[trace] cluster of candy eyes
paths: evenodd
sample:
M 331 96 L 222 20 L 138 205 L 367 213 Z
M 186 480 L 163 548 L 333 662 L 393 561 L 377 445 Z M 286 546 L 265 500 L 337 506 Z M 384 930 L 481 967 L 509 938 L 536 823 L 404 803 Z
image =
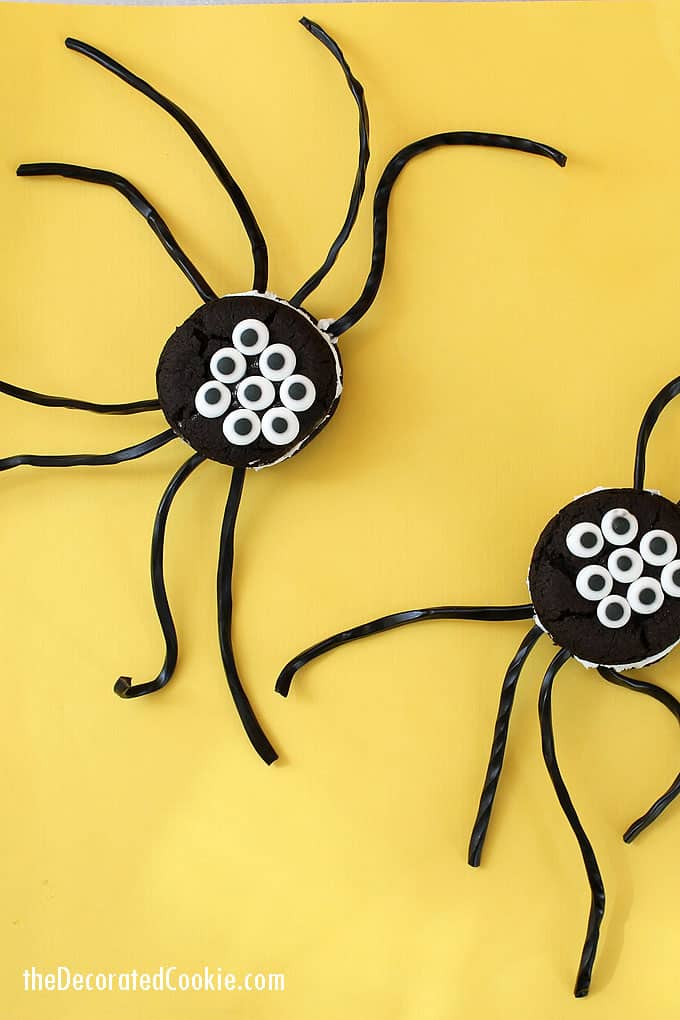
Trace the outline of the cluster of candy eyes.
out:
M 272 444 L 282 446 L 295 440 L 301 430 L 296 412 L 307 411 L 315 401 L 316 393 L 313 382 L 304 375 L 295 374 L 296 356 L 291 347 L 281 343 L 269 343 L 269 331 L 265 323 L 255 319 L 244 319 L 232 331 L 232 347 L 224 347 L 215 352 L 210 361 L 211 379 L 200 386 L 195 396 L 195 406 L 198 413 L 204 418 L 216 418 L 226 415 L 222 424 L 224 435 L 230 444 L 244 446 L 254 442 L 261 434 Z M 254 373 L 249 372 L 247 357 L 255 365 Z M 229 412 L 235 398 L 240 406 Z M 273 406 L 278 399 L 280 406 Z
M 575 524 L 566 535 L 566 546 L 573 555 L 585 559 L 599 555 L 607 542 L 615 547 L 608 557 L 606 568 L 595 564 L 582 567 L 576 578 L 577 591 L 585 598 L 598 603 L 597 616 L 603 625 L 610 628 L 624 627 L 634 612 L 643 615 L 652 615 L 662 606 L 665 595 L 680 598 L 680 559 L 676 559 L 678 548 L 676 540 L 669 532 L 657 529 L 646 532 L 639 541 L 639 551 L 631 546 L 639 531 L 637 518 L 624 509 L 618 508 L 606 512 L 599 526 L 589 522 Z M 645 564 L 662 568 L 660 579 L 643 576 Z M 625 596 L 611 593 L 615 582 L 627 585 Z

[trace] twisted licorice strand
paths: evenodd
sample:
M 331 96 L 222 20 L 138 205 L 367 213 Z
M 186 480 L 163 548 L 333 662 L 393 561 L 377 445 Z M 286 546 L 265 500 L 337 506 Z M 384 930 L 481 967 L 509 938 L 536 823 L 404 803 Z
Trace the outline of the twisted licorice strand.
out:
M 129 676 L 120 676 L 114 686 L 114 692 L 122 698 L 127 699 L 139 697 L 162 689 L 172 677 L 177 663 L 178 653 L 177 634 L 168 600 L 164 577 L 164 546 L 168 515 L 174 499 L 179 489 L 193 471 L 206 459 L 204 455 L 196 453 L 183 464 L 175 474 L 168 485 L 162 497 L 155 517 L 151 549 L 151 577 L 153 598 L 158 618 L 162 631 L 166 649 L 163 666 L 157 676 L 151 681 L 134 684 Z
M 470 840 L 468 854 L 468 863 L 473 867 L 479 866 L 503 765 L 509 731 L 510 719 L 519 678 L 526 659 L 539 638 L 545 632 L 535 624 L 525 636 L 507 670 L 503 682 L 493 736 L 491 752 L 477 813 Z
M 70 164 L 47 162 L 20 165 L 16 172 L 19 177 L 34 176 L 58 176 L 111 187 L 126 198 L 145 220 L 170 256 L 191 283 L 204 301 L 214 299 L 216 294 L 183 250 L 159 213 L 136 187 L 125 178 L 113 172 Z
M 444 606 L 410 610 L 388 615 L 335 634 L 311 646 L 292 659 L 285 665 L 276 682 L 275 690 L 285 698 L 288 694 L 294 677 L 298 670 L 316 658 L 336 648 L 353 641 L 395 629 L 402 626 L 426 620 L 473 620 L 489 622 L 498 621 L 513 621 L 531 619 L 533 615 L 533 606 L 528 604 L 513 606 Z
M 338 234 L 331 246 L 324 262 L 298 290 L 291 300 L 291 304 L 299 307 L 328 273 L 334 264 L 342 247 L 348 238 L 356 220 L 365 188 L 366 172 L 370 156 L 369 143 L 369 120 L 363 87 L 353 74 L 338 44 L 319 25 L 304 16 L 299 22 L 331 52 L 343 70 L 351 93 L 357 105 L 359 113 L 359 146 L 358 165 L 346 217 Z
M 669 692 L 657 685 L 635 678 L 628 677 L 609 667 L 599 667 L 599 673 L 605 680 L 630 690 L 645 694 L 663 704 L 674 716 L 680 723 L 680 702 Z M 680 792 L 680 773 L 666 792 L 659 797 L 646 812 L 632 823 L 624 833 L 623 838 L 626 843 L 630 843 L 660 815 L 676 798 Z
M 373 248 L 371 266 L 363 291 L 349 310 L 329 325 L 329 332 L 334 336 L 339 336 L 355 324 L 368 310 L 377 296 L 385 265 L 389 201 L 392 189 L 400 173 L 411 159 L 427 151 L 441 146 L 468 145 L 512 149 L 550 158 L 563 167 L 566 163 L 566 156 L 548 145 L 513 136 L 489 133 L 460 131 L 435 134 L 412 143 L 402 149 L 390 160 L 382 174 L 375 193 L 373 217 Z
M 232 200 L 250 242 L 254 261 L 254 276 L 253 289 L 262 292 L 266 291 L 268 272 L 268 256 L 266 242 L 247 199 L 213 146 L 199 127 L 187 113 L 143 79 L 102 51 L 84 42 L 68 37 L 65 42 L 67 47 L 91 59 L 102 67 L 115 75 L 167 112 L 182 128 L 194 144 Z
M 268 765 L 276 761 L 278 756 L 260 725 L 250 704 L 240 679 L 233 650 L 231 633 L 233 610 L 232 579 L 234 560 L 234 540 L 236 523 L 245 477 L 245 468 L 234 468 L 225 509 L 221 533 L 217 579 L 217 603 L 218 631 L 221 653 L 228 684 L 239 716 L 252 745 L 259 755 Z
M 28 454 L 11 456 L 0 460 L 0 472 L 22 466 L 47 467 L 101 466 L 113 465 L 140 458 L 156 450 L 177 438 L 173 430 L 169 429 L 138 444 L 111 453 L 99 454 L 53 455 L 38 455 Z
M 599 938 L 600 929 L 605 909 L 605 890 L 593 848 L 579 819 L 561 774 L 556 756 L 552 719 L 552 693 L 554 680 L 561 667 L 571 658 L 571 653 L 563 649 L 554 657 L 545 674 L 539 697 L 539 711 L 543 756 L 560 805 L 575 835 L 580 848 L 591 892 L 591 902 L 586 935 L 581 956 L 574 992 L 576 997 L 583 997 L 588 994 Z
M 159 410 L 160 406 L 158 399 L 145 400 L 125 403 L 96 403 L 75 398 L 49 395 L 26 389 L 4 381 L 0 380 L 0 392 L 17 399 L 40 406 L 81 410 L 100 414 L 123 415 Z
M 641 491 L 644 487 L 646 464 L 646 450 L 652 431 L 665 407 L 676 397 L 680 394 L 680 377 L 676 377 L 663 387 L 652 400 L 645 413 L 637 436 L 633 487 Z

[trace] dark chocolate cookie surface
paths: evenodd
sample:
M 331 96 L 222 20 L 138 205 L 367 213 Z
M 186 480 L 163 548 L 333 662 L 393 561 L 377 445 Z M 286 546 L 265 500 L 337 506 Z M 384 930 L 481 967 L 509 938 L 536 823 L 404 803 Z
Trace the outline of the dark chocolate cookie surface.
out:
M 680 508 L 660 494 L 630 489 L 602 489 L 583 495 L 565 507 L 547 524 L 534 550 L 529 572 L 529 588 L 538 620 L 556 643 L 587 663 L 614 666 L 637 664 L 661 655 L 680 640 Z
M 238 467 L 265 467 L 295 454 L 328 422 L 338 403 L 342 386 L 342 370 L 338 353 L 327 337 L 305 313 L 270 294 L 228 295 L 199 307 L 170 337 L 160 357 L 157 372 L 157 391 L 163 411 L 172 429 L 195 450 L 216 461 Z

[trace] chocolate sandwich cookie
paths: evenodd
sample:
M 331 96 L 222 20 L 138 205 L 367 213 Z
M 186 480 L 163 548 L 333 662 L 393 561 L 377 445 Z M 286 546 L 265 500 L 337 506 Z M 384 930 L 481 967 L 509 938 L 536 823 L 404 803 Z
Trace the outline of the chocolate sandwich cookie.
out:
M 548 523 L 538 541 L 532 557 L 528 581 L 537 620 L 556 643 L 587 664 L 614 666 L 641 665 L 665 655 L 680 639 L 680 508 L 654 491 L 623 489 L 596 489 L 566 506 Z
M 160 405 L 172 429 L 196 451 L 215 461 L 237 467 L 262 468 L 296 454 L 328 422 L 337 405 L 342 388 L 342 370 L 339 354 L 329 338 L 305 312 L 274 296 L 249 293 L 222 297 L 204 304 L 176 329 L 162 351 L 157 370 L 157 388 Z

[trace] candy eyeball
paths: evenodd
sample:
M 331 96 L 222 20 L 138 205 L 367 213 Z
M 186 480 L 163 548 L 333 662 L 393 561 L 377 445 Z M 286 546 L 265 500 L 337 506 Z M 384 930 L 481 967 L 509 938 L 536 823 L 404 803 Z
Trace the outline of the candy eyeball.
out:
M 228 442 L 237 446 L 244 446 L 253 442 L 260 434 L 261 428 L 260 419 L 254 411 L 245 408 L 234 411 L 227 415 L 223 423 L 223 432 Z
M 235 326 L 232 332 L 232 341 L 236 349 L 244 355 L 256 355 L 262 353 L 269 342 L 269 331 L 265 323 L 253 318 L 249 318 L 241 321 Z
M 239 403 L 244 407 L 251 410 L 262 410 L 272 405 L 276 395 L 274 386 L 271 381 L 260 376 L 250 376 L 240 382 L 236 392 Z
M 631 608 L 627 600 L 621 596 L 617 595 L 610 595 L 598 603 L 597 610 L 597 616 L 600 622 L 606 627 L 612 629 L 618 629 L 623 627 L 627 624 L 631 617 Z
M 225 383 L 237 382 L 245 375 L 247 367 L 244 355 L 238 349 L 225 347 L 220 349 L 213 354 L 210 361 L 210 371 L 215 378 Z
M 613 578 L 607 569 L 597 565 L 590 565 L 581 569 L 576 579 L 576 588 L 583 597 L 591 601 L 599 601 L 605 598 L 611 593 L 613 586 Z
M 583 558 L 591 558 L 600 553 L 604 546 L 603 534 L 598 526 L 589 522 L 583 522 L 575 525 L 567 532 L 566 543 L 569 550 L 573 555 Z
M 279 382 L 292 374 L 296 365 L 296 357 L 292 348 L 284 344 L 276 343 L 270 345 L 261 355 L 259 361 L 260 371 L 264 377 L 272 381 Z
M 293 441 L 298 435 L 300 428 L 299 422 L 296 416 L 290 409 L 283 407 L 274 407 L 266 411 L 262 418 L 262 434 L 271 444 L 283 446 Z
M 615 581 L 622 583 L 629 583 L 639 578 L 643 574 L 644 564 L 639 552 L 631 548 L 622 548 L 614 550 L 609 556 L 607 563 L 608 569 Z
M 673 597 L 680 597 L 680 560 L 675 560 L 665 565 L 661 573 L 661 584 L 665 593 Z
M 299 374 L 295 374 L 287 377 L 281 384 L 279 393 L 281 401 L 288 409 L 295 411 L 305 411 L 311 407 L 316 397 L 316 390 L 313 382 L 305 376 Z
M 231 392 L 222 382 L 215 380 L 209 380 L 200 386 L 195 396 L 195 406 L 199 415 L 206 418 L 216 418 L 225 413 L 231 402 Z
M 674 537 L 667 531 L 658 529 L 647 532 L 640 541 L 640 552 L 643 559 L 651 565 L 662 566 L 669 563 L 675 558 L 677 551 L 677 543 Z
M 660 583 L 655 578 L 641 577 L 630 585 L 627 592 L 627 600 L 632 610 L 643 615 L 650 615 L 660 608 L 664 600 L 664 594 Z
M 621 546 L 627 545 L 634 540 L 638 532 L 638 522 L 635 516 L 624 508 L 615 508 L 604 514 L 601 524 L 601 530 L 605 540 L 614 545 Z

